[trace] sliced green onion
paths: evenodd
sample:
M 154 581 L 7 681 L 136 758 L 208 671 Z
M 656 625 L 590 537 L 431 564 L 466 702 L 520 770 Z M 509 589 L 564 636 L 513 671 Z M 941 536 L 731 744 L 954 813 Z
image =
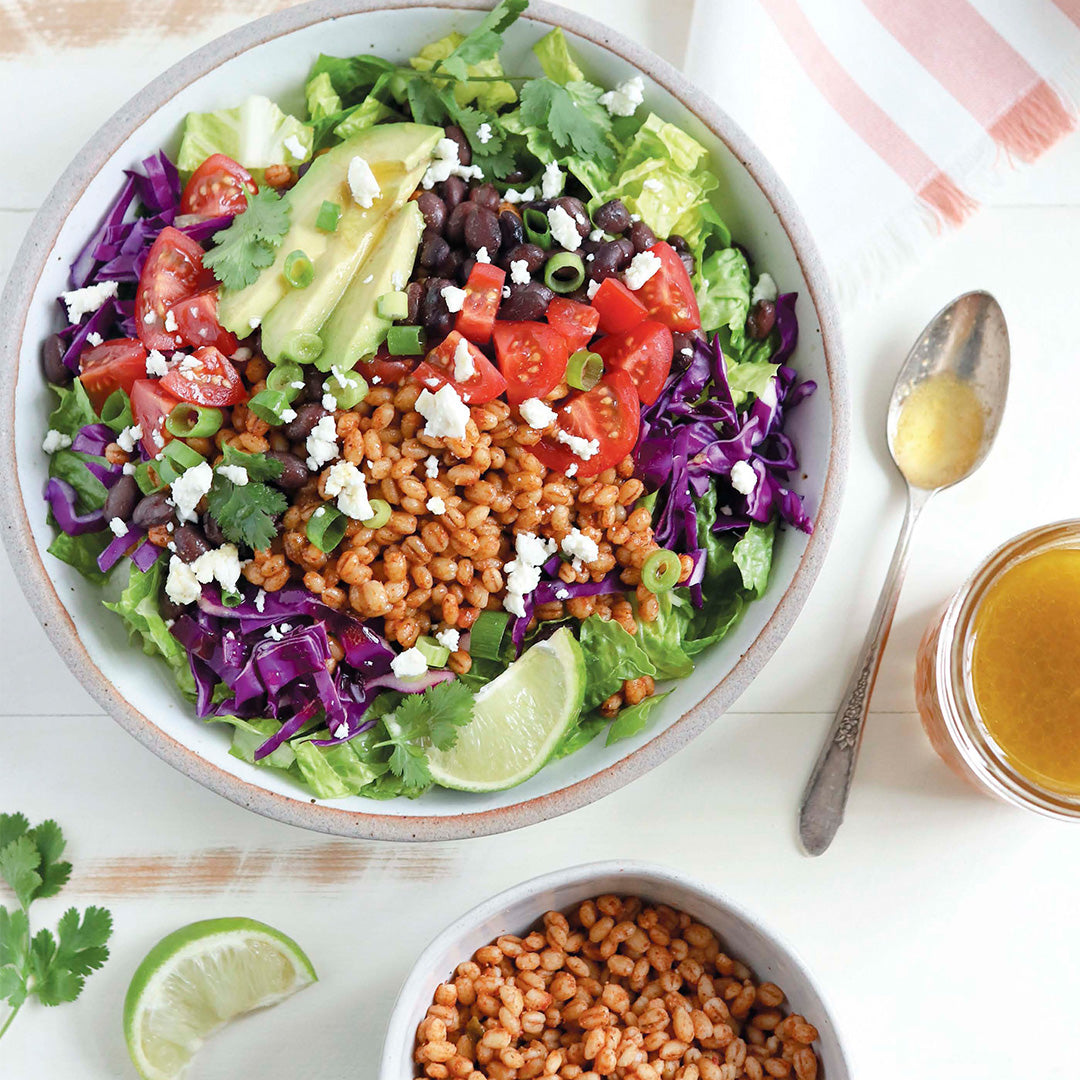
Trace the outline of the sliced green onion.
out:
M 347 410 L 353 408 L 365 399 L 369 391 L 368 384 L 362 375 L 355 371 L 351 371 L 339 373 L 335 370 L 324 384 L 324 392 L 329 393 L 335 400 L 339 409 Z
M 141 462 L 135 467 L 134 477 L 141 492 L 146 495 L 162 490 L 166 485 L 165 481 L 161 479 L 156 468 L 149 462 Z
M 167 484 L 171 484 L 184 472 L 202 463 L 205 459 L 193 449 L 179 439 L 175 439 L 166 444 L 159 459 L 155 461 L 155 469 L 161 479 Z
M 296 288 L 305 288 L 311 284 L 314 279 L 314 267 L 308 256 L 300 248 L 288 253 L 284 263 L 284 275 L 289 284 Z
M 342 211 L 341 205 L 328 200 L 322 203 L 316 218 L 316 228 L 326 232 L 336 232 Z
M 379 529 L 385 526 L 391 518 L 391 507 L 387 501 L 379 499 L 370 499 L 370 505 L 373 512 L 371 517 L 361 522 L 364 527 L 372 529 Z
M 345 536 L 349 519 L 340 511 L 332 506 L 325 504 L 314 511 L 306 524 L 306 533 L 308 540 L 324 553 L 332 552 Z
M 585 277 L 584 263 L 578 254 L 567 252 L 560 252 L 551 256 L 545 265 L 544 278 L 546 285 L 555 292 L 565 294 L 574 292 L 584 283 Z
M 123 390 L 117 389 L 111 393 L 102 406 L 100 414 L 103 422 L 114 431 L 118 433 L 132 424 L 133 418 L 129 397 Z
M 387 336 L 387 345 L 389 353 L 396 356 L 411 355 L 422 355 L 426 350 L 426 344 L 422 329 L 416 325 L 390 326 Z
M 472 657 L 494 660 L 500 659 L 502 646 L 509 620 L 509 614 L 504 611 L 485 611 L 481 612 L 472 627 L 469 642 L 469 652 Z
M 602 377 L 604 370 L 603 358 L 598 354 L 584 349 L 573 353 L 568 361 L 565 378 L 568 384 L 574 388 L 587 391 L 593 389 Z
M 650 592 L 657 593 L 668 591 L 677 584 L 681 575 L 681 564 L 678 554 L 663 548 L 653 551 L 646 559 L 641 570 L 641 582 Z
M 450 656 L 450 650 L 429 636 L 420 636 L 416 642 L 415 646 L 424 656 L 429 668 L 441 668 L 445 666 Z
M 239 606 L 243 602 L 244 598 L 242 594 L 238 591 L 228 591 L 222 590 L 221 599 L 224 606 L 231 608 Z
M 282 392 L 291 403 L 302 391 L 304 379 L 303 369 L 297 363 L 287 362 L 276 366 L 269 372 L 266 378 L 266 389 Z
M 286 423 L 286 414 L 292 412 L 289 400 L 282 391 L 268 389 L 264 389 L 252 397 L 247 404 L 248 410 L 258 417 L 271 425 L 278 426 Z
M 179 438 L 205 438 L 216 434 L 221 428 L 223 421 L 223 414 L 220 409 L 182 402 L 174 407 L 165 421 L 165 428 L 172 435 Z
M 391 291 L 378 296 L 376 304 L 376 310 L 379 317 L 391 321 L 402 320 L 408 317 L 408 295 L 402 291 Z
M 551 242 L 550 222 L 545 212 L 535 207 L 529 207 L 523 211 L 522 219 L 528 241 L 537 245 L 546 250 L 550 248 Z
M 312 363 L 320 356 L 323 350 L 323 341 L 318 334 L 302 331 L 294 331 L 285 338 L 282 347 L 282 355 L 286 360 L 301 364 Z

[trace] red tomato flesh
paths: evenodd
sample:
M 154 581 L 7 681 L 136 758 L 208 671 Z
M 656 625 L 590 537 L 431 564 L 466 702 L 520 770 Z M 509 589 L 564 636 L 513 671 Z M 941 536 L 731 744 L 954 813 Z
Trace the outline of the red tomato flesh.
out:
M 604 359 L 605 371 L 624 370 L 632 379 L 641 402 L 647 406 L 655 402 L 669 373 L 673 357 L 673 340 L 671 331 L 663 323 L 647 320 L 623 333 L 600 338 L 590 347 Z
M 235 216 L 247 208 L 247 194 L 256 194 L 259 188 L 251 176 L 240 164 L 221 153 L 209 156 L 192 176 L 183 190 L 180 207 L 181 213 L 212 217 L 226 215 Z
M 245 400 L 248 395 L 240 376 L 233 364 L 214 346 L 206 346 L 201 348 L 175 366 L 160 380 L 163 387 L 179 400 L 205 406 L 219 407 L 233 405 Z
M 433 391 L 445 384 L 451 385 L 465 403 L 472 404 L 484 404 L 501 395 L 507 388 L 506 380 L 500 372 L 475 345 L 454 330 L 416 367 L 415 376 L 419 381 Z M 468 354 L 467 367 L 471 363 L 473 373 L 463 378 L 457 378 L 457 350 L 463 342 Z
M 227 356 L 231 356 L 239 346 L 238 337 L 222 328 L 217 319 L 218 294 L 215 287 L 178 301 L 173 307 L 178 335 L 183 338 L 184 343 L 193 347 L 213 346 Z
M 139 340 L 126 338 L 107 341 L 83 351 L 80 356 L 80 380 L 96 410 L 100 410 L 106 399 L 118 388 L 130 394 L 135 381 L 146 378 L 146 364 L 147 350 Z
M 455 326 L 456 331 L 473 342 L 483 344 L 490 340 L 497 313 L 502 297 L 502 290 L 505 280 L 505 271 L 493 264 L 477 262 L 470 273 L 465 286 L 466 294 L 462 309 L 458 314 Z
M 637 296 L 644 305 L 652 318 L 663 323 L 673 330 L 687 332 L 701 328 L 700 313 L 690 277 L 683 262 L 671 246 L 663 241 L 659 241 L 648 250 L 660 259 L 661 267 L 637 291 Z
M 392 357 L 384 343 L 373 357 L 362 359 L 356 369 L 369 383 L 375 385 L 398 386 L 417 365 L 417 357 Z
M 562 297 L 556 296 L 550 301 L 546 314 L 548 323 L 558 331 L 566 340 L 571 354 L 587 346 L 597 331 L 600 319 L 599 311 L 592 306 Z
M 563 380 L 570 352 L 566 339 L 554 328 L 544 323 L 525 321 L 499 321 L 493 333 L 497 363 L 507 383 L 507 399 L 513 406 L 531 398 L 543 398 Z
M 599 450 L 586 460 L 573 452 L 569 446 L 546 434 L 532 451 L 545 466 L 565 474 L 569 468 L 582 477 L 593 476 L 618 465 L 636 444 L 640 423 L 640 409 L 637 392 L 631 377 L 624 371 L 617 370 L 606 374 L 592 390 L 577 394 L 567 400 L 558 411 L 557 425 L 561 432 L 599 443 Z
M 160 233 L 151 248 L 139 279 L 135 307 L 138 337 L 148 349 L 173 350 L 184 343 L 177 329 L 173 329 L 175 313 L 170 317 L 173 306 L 179 301 L 217 286 L 212 276 L 202 265 L 203 250 L 200 245 L 170 225 Z
M 163 388 L 161 380 L 142 379 L 135 382 L 131 389 L 131 402 L 134 424 L 140 427 L 142 432 L 140 442 L 149 457 L 154 458 L 172 437 L 164 428 L 164 421 L 179 402 Z
M 603 280 L 593 298 L 592 305 L 598 313 L 599 329 L 606 334 L 622 333 L 647 318 L 648 312 L 642 301 L 621 282 L 612 276 Z

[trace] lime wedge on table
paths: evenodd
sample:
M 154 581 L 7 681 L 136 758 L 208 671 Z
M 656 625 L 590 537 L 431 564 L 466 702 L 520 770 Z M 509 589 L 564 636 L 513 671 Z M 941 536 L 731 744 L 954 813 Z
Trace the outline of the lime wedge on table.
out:
M 124 1008 L 125 1037 L 133 1063 L 144 1080 L 171 1080 L 180 1076 L 206 1038 L 235 1017 L 274 1004 L 316 981 L 315 969 L 294 940 L 261 922 L 236 916 L 196 922 L 167 936 L 153 948 L 137 969 L 128 990 Z
M 449 751 L 428 750 L 430 769 L 434 781 L 441 786 L 473 792 L 488 792 L 512 787 L 531 777 L 548 761 L 567 729 L 576 721 L 583 703 L 585 687 L 585 661 L 580 646 L 569 630 L 563 627 L 547 640 L 533 645 L 504 672 L 477 692 L 473 720 L 460 730 L 456 743 Z

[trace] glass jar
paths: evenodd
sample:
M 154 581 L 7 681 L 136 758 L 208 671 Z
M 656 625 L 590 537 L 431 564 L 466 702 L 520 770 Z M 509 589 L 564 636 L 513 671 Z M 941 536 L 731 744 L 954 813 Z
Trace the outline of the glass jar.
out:
M 933 747 L 954 772 L 983 791 L 1015 806 L 1023 807 L 1060 820 L 1080 821 L 1080 794 L 1060 792 L 1043 786 L 1017 770 L 988 732 L 977 707 L 972 680 L 972 659 L 975 615 L 986 592 L 1006 569 L 1025 559 L 1053 548 L 1080 548 L 1080 520 L 1074 519 L 1036 528 L 1013 538 L 992 553 L 951 599 L 940 618 L 929 627 L 920 644 L 916 661 L 915 684 L 917 707 Z

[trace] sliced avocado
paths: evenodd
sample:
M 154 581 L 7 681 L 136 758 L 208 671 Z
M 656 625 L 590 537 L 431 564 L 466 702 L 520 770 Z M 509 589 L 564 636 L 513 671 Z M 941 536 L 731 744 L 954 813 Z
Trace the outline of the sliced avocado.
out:
M 410 201 L 390 220 L 377 246 L 350 283 L 322 330 L 323 351 L 316 361 L 317 368 L 327 371 L 336 366 L 343 370 L 352 368 L 361 357 L 374 353 L 385 338 L 392 320 L 381 317 L 378 311 L 378 299 L 385 294 L 402 290 L 410 279 L 424 226 L 423 216 L 415 201 Z
M 293 290 L 283 275 L 284 262 L 289 253 L 298 249 L 304 251 L 314 263 L 337 234 L 317 229 L 315 222 L 324 201 L 334 202 L 344 209 L 352 207 L 359 211 L 351 196 L 346 180 L 349 163 L 358 155 L 369 162 L 377 177 L 383 167 L 392 174 L 411 175 L 422 163 L 425 170 L 435 144 L 444 135 L 441 129 L 425 125 L 402 123 L 378 125 L 363 131 L 314 159 L 305 175 L 283 197 L 290 209 L 290 228 L 279 249 L 274 263 L 263 271 L 253 284 L 241 290 L 221 290 L 218 317 L 221 325 L 244 337 L 264 319 L 272 307 Z M 380 198 L 375 205 L 388 201 Z

